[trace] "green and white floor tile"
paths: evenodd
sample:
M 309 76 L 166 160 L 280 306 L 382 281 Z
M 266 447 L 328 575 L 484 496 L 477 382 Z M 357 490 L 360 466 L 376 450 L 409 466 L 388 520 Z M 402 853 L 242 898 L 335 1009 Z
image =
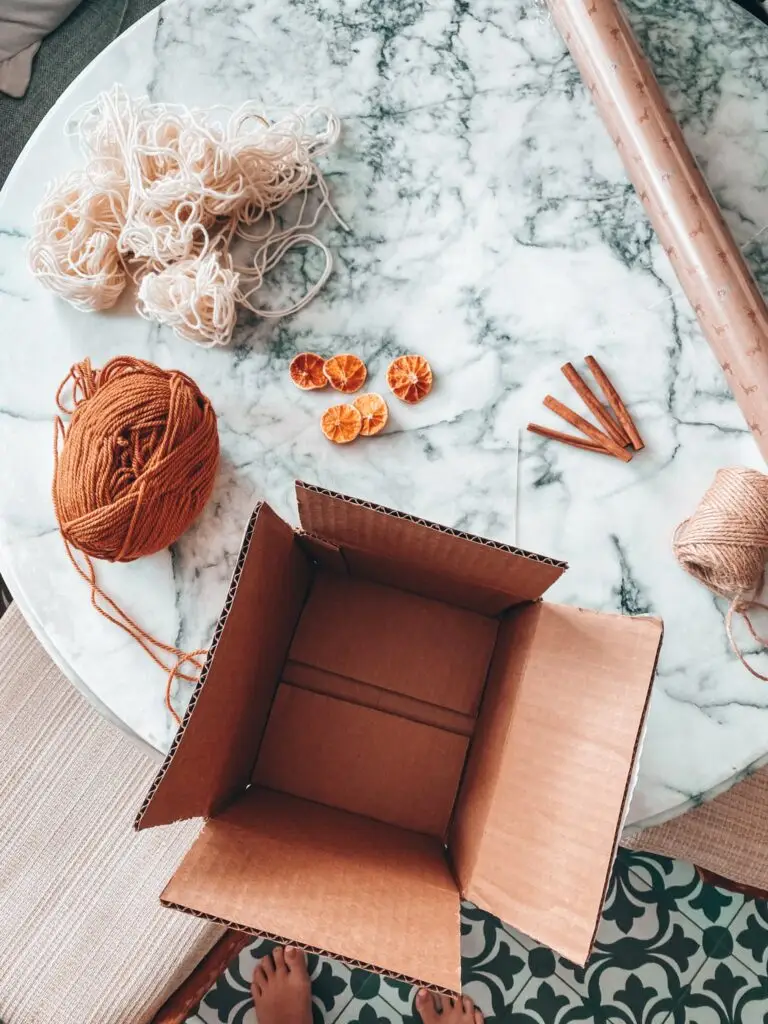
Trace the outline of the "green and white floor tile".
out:
M 751 900 L 702 883 L 691 866 L 652 855 L 620 851 L 594 949 L 586 968 L 577 967 L 469 905 L 464 906 L 462 926 L 463 985 L 490 1020 L 521 1024 L 768 1024 L 768 903 Z M 414 1024 L 411 988 L 313 956 L 310 962 L 313 984 L 314 1024 Z M 205 998 L 187 1024 L 256 1024 L 249 992 L 249 982 L 255 963 L 272 945 L 259 940 L 243 952 Z

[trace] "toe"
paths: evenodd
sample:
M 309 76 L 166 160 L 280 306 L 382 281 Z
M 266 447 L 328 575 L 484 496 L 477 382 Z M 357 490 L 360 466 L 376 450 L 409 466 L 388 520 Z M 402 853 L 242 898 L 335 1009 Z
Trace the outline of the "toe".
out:
M 306 955 L 302 949 L 290 946 L 285 948 L 285 962 L 288 969 L 291 973 L 308 974 Z
M 431 993 L 424 989 L 420 989 L 417 993 L 415 999 L 415 1006 L 424 1024 L 437 1024 L 439 1016 L 438 1006 L 436 1004 L 436 999 Z M 442 996 L 436 998 L 442 1000 Z M 442 1002 L 440 1008 L 442 1010 Z
M 474 1009 L 474 1003 L 467 995 L 461 998 L 461 1004 L 463 1013 L 467 1019 L 472 1020 Z
M 482 1013 L 479 1009 L 475 1008 L 474 1013 L 474 1020 L 475 1024 L 484 1024 L 484 1018 Z
M 261 997 L 265 988 L 267 982 L 267 978 L 262 966 L 256 966 L 252 979 L 252 990 L 254 999 Z
M 286 972 L 285 951 L 283 947 L 277 946 L 273 951 L 272 955 L 274 962 L 276 973 L 278 974 Z
M 260 968 L 264 974 L 266 979 L 267 980 L 273 976 L 275 972 L 275 965 L 273 959 L 273 954 L 268 954 L 262 958 L 260 962 Z

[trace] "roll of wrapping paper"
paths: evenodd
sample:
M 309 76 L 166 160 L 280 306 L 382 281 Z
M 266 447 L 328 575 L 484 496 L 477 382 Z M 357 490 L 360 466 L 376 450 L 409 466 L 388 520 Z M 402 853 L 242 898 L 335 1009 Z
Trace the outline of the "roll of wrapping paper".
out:
M 764 458 L 768 461 L 768 309 L 750 271 L 698 167 L 625 16 L 615 0 L 548 0 L 550 11 L 607 126 L 632 181 L 702 327 Z

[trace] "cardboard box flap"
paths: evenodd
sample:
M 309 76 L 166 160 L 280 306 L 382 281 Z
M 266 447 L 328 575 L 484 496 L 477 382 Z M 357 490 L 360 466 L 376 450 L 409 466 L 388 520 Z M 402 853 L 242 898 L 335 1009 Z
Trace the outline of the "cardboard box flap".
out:
M 470 900 L 577 963 L 585 963 L 591 949 L 611 869 L 662 634 L 660 620 L 603 614 L 540 602 L 508 613 L 499 630 L 499 641 L 452 828 L 451 849 L 462 892 Z
M 329 491 L 314 485 L 297 482 L 296 489 L 300 522 L 304 530 L 339 547 L 350 570 L 373 580 L 472 608 L 484 614 L 496 614 L 513 604 L 538 599 L 567 568 L 566 563 L 433 523 L 375 504 Z
M 367 966 L 417 984 L 458 992 L 461 984 L 459 897 L 439 840 L 254 786 L 235 804 L 208 822 L 162 894 L 163 903 L 221 920 L 237 928 L 263 934 Z
M 223 611 L 216 627 L 204 668 L 168 754 L 137 816 L 137 829 L 210 814 L 248 784 L 277 683 L 310 582 L 311 566 L 295 540 L 294 531 L 264 503 L 257 506 L 248 525 Z

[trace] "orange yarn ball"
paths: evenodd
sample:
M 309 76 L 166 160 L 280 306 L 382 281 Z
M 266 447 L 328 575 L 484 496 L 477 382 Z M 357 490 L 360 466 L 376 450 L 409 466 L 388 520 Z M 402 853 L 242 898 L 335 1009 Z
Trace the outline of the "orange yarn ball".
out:
M 53 500 L 59 527 L 67 543 L 88 556 L 115 562 L 130 561 L 166 548 L 188 528 L 202 510 L 211 495 L 219 459 L 219 443 L 215 411 L 192 379 L 177 370 L 163 370 L 151 363 L 130 357 L 117 357 L 98 370 L 92 369 L 89 359 L 73 367 L 56 396 L 61 411 L 72 415 L 67 427 L 59 420 L 55 457 Z M 61 397 L 64 387 L 72 383 L 73 409 L 63 406 Z

